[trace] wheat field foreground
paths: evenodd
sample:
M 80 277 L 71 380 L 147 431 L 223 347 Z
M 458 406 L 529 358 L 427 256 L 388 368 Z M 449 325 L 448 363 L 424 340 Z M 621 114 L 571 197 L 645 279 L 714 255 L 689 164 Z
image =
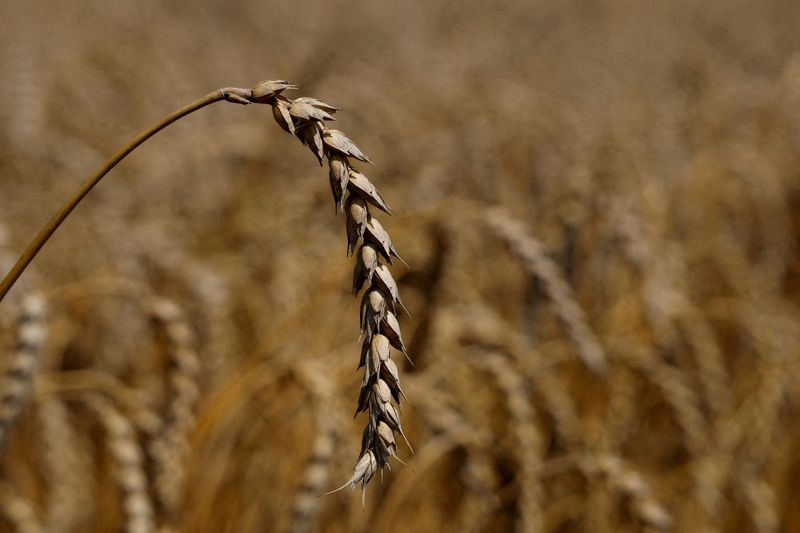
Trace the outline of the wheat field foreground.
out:
M 800 532 L 800 3 L 792 0 L 435 2 L 205 0 L 185 5 L 152 0 L 0 2 L 0 269 L 4 275 L 46 220 L 107 157 L 153 121 L 220 86 L 255 87 L 260 80 L 285 80 L 227 96 L 268 105 L 216 105 L 181 119 L 120 163 L 68 218 L 0 305 L 0 531 L 41 532 L 662 532 Z

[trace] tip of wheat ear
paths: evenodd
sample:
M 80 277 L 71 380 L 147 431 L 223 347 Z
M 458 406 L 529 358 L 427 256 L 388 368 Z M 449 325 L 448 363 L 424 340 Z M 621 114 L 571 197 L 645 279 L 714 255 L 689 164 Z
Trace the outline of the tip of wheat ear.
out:
M 372 163 L 371 159 L 342 131 L 327 127 L 326 123 L 333 121 L 338 108 L 312 97 L 287 98 L 282 92 L 297 87 L 285 80 L 268 80 L 257 84 L 254 88 L 240 92 L 230 91 L 226 99 L 234 102 L 267 104 L 271 106 L 273 117 L 281 129 L 294 136 L 311 151 L 320 164 L 327 158 L 329 182 L 336 212 L 345 214 L 348 257 L 357 251 L 352 281 L 352 291 L 355 297 L 366 284 L 367 290 L 359 310 L 362 343 L 359 365 L 364 371 L 356 412 L 368 411 L 368 420 L 362 439 L 362 448 L 351 479 L 327 495 L 349 486 L 354 490 L 359 483 L 363 489 L 377 472 L 389 467 L 389 459 L 397 455 L 396 433 L 411 447 L 401 427 L 397 406 L 404 394 L 400 388 L 397 366 L 391 359 L 390 348 L 398 349 L 408 358 L 396 314 L 398 306 L 407 311 L 401 300 L 396 282 L 384 261 L 390 265 L 393 258 L 401 259 L 388 233 L 370 211 L 371 207 L 391 215 L 391 209 L 378 190 L 365 174 L 351 165 L 350 160 Z

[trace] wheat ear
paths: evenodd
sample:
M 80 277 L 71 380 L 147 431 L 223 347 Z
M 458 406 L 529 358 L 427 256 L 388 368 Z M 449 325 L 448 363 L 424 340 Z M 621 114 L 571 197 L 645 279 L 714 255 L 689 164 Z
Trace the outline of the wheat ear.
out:
M 553 302 L 560 319 L 567 327 L 569 334 L 576 346 L 578 355 L 586 367 L 597 375 L 603 375 L 607 366 L 607 359 L 604 349 L 589 325 L 585 313 L 578 303 L 571 288 L 561 273 L 558 264 L 549 257 L 540 241 L 530 234 L 523 224 L 513 218 L 503 209 L 498 208 L 486 211 L 485 220 L 489 227 L 498 237 L 507 242 L 515 254 L 521 259 L 527 270 L 542 280 L 545 288 Z
M 328 402 L 334 385 L 331 369 L 305 361 L 294 366 L 295 371 L 307 390 L 311 402 L 314 407 L 314 438 L 310 456 L 304 468 L 302 480 L 296 490 L 292 506 L 291 522 L 286 531 L 292 533 L 304 533 L 318 529 L 317 522 L 321 504 L 319 496 L 329 484 L 329 476 L 333 460 L 339 425 L 337 418 L 326 413 L 322 407 Z
M 155 531 L 154 518 L 154 508 L 148 490 L 148 481 L 145 473 L 143 453 L 137 438 L 135 429 L 129 418 L 117 409 L 112 402 L 98 394 L 89 394 L 86 399 L 87 404 L 95 411 L 107 434 L 107 445 L 114 463 L 117 482 L 122 495 L 126 523 L 124 529 L 128 533 L 150 533 Z
M 171 364 L 169 372 L 169 399 L 166 408 L 164 425 L 149 447 L 156 464 L 154 485 L 159 501 L 168 521 L 173 521 L 177 516 L 184 490 L 185 466 L 190 450 L 188 435 L 194 426 L 196 405 L 199 394 L 199 388 L 197 382 L 200 366 L 200 362 L 194 347 L 194 336 L 182 309 L 173 301 L 163 298 L 154 298 L 148 308 L 153 319 L 163 331 L 165 345 Z
M 607 455 L 589 456 L 581 461 L 579 466 L 586 474 L 599 474 L 606 477 L 614 491 L 628 499 L 636 516 L 645 524 L 651 528 L 660 531 L 670 529 L 673 523 L 673 519 L 667 511 L 653 496 L 650 486 L 639 473 L 626 465 L 618 457 Z
M 517 475 L 517 482 L 519 486 L 519 495 L 517 499 L 518 511 L 517 530 L 522 531 L 539 531 L 543 529 L 544 513 L 539 504 L 543 492 L 539 480 L 540 475 L 539 470 L 543 445 L 543 439 L 538 430 L 534 418 L 535 414 L 528 398 L 525 380 L 505 358 L 498 353 L 480 351 L 478 355 L 485 366 L 493 375 L 506 398 L 511 420 L 511 430 L 516 441 L 516 451 L 519 457 L 519 469 Z
M 294 135 L 310 149 L 321 165 L 327 158 L 330 184 L 336 209 L 345 214 L 348 256 L 356 253 L 352 289 L 354 297 L 367 285 L 360 307 L 360 323 L 363 342 L 359 367 L 365 367 L 356 413 L 366 411 L 368 415 L 367 425 L 363 433 L 361 450 L 352 477 L 339 490 L 349 485 L 353 490 L 360 484 L 363 490 L 373 475 L 388 465 L 389 458 L 395 456 L 397 447 L 396 440 L 398 434 L 406 440 L 400 422 L 398 410 L 401 394 L 398 371 L 389 351 L 392 347 L 407 355 L 396 314 L 399 307 L 405 309 L 399 295 L 397 285 L 385 263 L 391 264 L 394 258 L 401 260 L 387 232 L 371 212 L 375 209 L 391 214 L 390 208 L 376 188 L 363 173 L 352 164 L 352 160 L 371 164 L 370 159 L 341 131 L 326 127 L 326 121 L 332 121 L 337 108 L 313 98 L 303 97 L 292 100 L 280 94 L 270 96 L 275 121 L 287 132 Z M 271 85 L 265 92 L 270 93 Z
M 9 432 L 30 397 L 31 383 L 34 374 L 39 364 L 42 346 L 44 342 L 46 333 L 44 322 L 46 306 L 44 298 L 36 293 L 25 297 L 21 304 L 21 309 L 16 328 L 16 345 L 0 382 L 0 452 L 4 447 L 7 441 Z

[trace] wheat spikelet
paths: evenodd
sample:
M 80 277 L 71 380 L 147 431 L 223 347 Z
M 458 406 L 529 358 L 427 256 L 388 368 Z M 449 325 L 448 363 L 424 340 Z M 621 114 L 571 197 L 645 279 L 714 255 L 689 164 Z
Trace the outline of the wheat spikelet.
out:
M 154 531 L 154 509 L 148 490 L 148 480 L 144 470 L 142 451 L 133 423 L 109 401 L 99 394 L 86 395 L 86 402 L 97 414 L 107 433 L 107 445 L 114 463 L 116 479 L 122 494 L 122 504 L 125 517 L 124 530 L 128 533 L 150 533 Z
M 15 529 L 19 533 L 41 533 L 44 531 L 37 515 L 36 511 L 31 502 L 19 495 L 12 486 L 3 481 L 0 481 L 0 508 L 8 521 L 12 523 Z
M 200 365 L 198 357 L 193 347 L 194 336 L 181 308 L 173 301 L 163 298 L 153 298 L 147 307 L 152 317 L 164 333 L 167 354 L 170 360 L 169 379 L 169 397 L 162 427 L 149 447 L 156 464 L 154 483 L 159 502 L 164 511 L 167 521 L 173 520 L 179 509 L 183 492 L 185 475 L 185 463 L 188 458 L 189 449 L 188 434 L 194 425 L 196 404 L 199 393 L 197 382 Z
M 345 214 L 348 256 L 357 251 L 353 280 L 353 293 L 357 294 L 365 283 L 369 283 L 361 308 L 361 325 L 363 341 L 359 368 L 365 367 L 356 413 L 367 411 L 367 425 L 363 433 L 361 450 L 353 475 L 343 487 L 348 485 L 354 490 L 359 483 L 363 490 L 374 474 L 386 467 L 390 458 L 396 455 L 398 433 L 405 439 L 398 413 L 401 393 L 397 366 L 390 357 L 390 346 L 407 354 L 395 313 L 403 306 L 396 283 L 386 265 L 399 256 L 387 232 L 371 212 L 371 207 L 390 214 L 390 208 L 375 187 L 359 169 L 352 165 L 351 160 L 369 163 L 370 159 L 341 131 L 326 127 L 326 121 L 331 121 L 338 108 L 314 99 L 305 97 L 292 100 L 282 95 L 283 90 L 296 88 L 286 81 L 266 81 L 255 87 L 249 97 L 254 101 L 271 104 L 274 118 L 281 128 L 297 137 L 313 154 L 322 166 L 324 158 L 328 160 L 330 185 L 336 209 Z
M 543 282 L 548 294 L 554 303 L 559 316 L 567 327 L 571 336 L 577 347 L 578 354 L 584 364 L 594 373 L 601 374 L 606 366 L 606 356 L 602 346 L 589 326 L 583 311 L 577 302 L 571 289 L 561 273 L 558 265 L 548 257 L 541 243 L 531 235 L 521 223 L 513 219 L 503 209 L 494 209 L 485 213 L 485 219 L 490 228 L 502 239 L 509 243 L 515 253 L 523 260 L 525 265 L 532 274 L 538 276 Z
M 16 345 L 0 382 L 0 451 L 6 445 L 9 433 L 29 398 L 31 389 L 31 381 L 39 365 L 41 354 L 41 349 L 46 337 L 45 319 L 46 303 L 44 298 L 37 294 L 26 295 L 21 304 L 21 310 L 16 327 Z

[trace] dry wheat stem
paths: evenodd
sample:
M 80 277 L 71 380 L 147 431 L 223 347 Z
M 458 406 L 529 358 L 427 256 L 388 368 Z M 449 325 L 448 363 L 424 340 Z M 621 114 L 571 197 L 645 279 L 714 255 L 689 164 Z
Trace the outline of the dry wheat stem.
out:
M 281 89 L 275 87 L 269 95 L 258 88 L 265 85 L 261 83 L 254 89 L 249 89 L 230 87 L 218 89 L 164 117 L 140 133 L 121 148 L 100 166 L 78 189 L 41 229 L 21 255 L 15 264 L 0 283 L 0 302 L 4 298 L 14 284 L 30 263 L 58 228 L 83 199 L 103 177 L 127 156 L 147 140 L 171 124 L 196 111 L 219 101 L 226 101 L 239 104 L 260 103 L 268 103 L 270 95 L 273 95 L 290 86 L 286 85 Z

